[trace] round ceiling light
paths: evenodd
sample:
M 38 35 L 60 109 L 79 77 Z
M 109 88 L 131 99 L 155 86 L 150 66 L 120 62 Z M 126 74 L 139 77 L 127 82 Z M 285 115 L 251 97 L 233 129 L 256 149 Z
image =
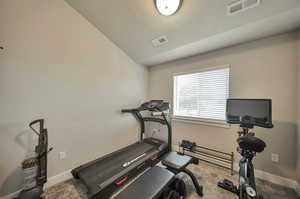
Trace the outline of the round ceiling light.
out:
M 163 15 L 168 16 L 172 15 L 180 8 L 182 1 L 183 0 L 155 0 L 156 7 L 159 12 Z

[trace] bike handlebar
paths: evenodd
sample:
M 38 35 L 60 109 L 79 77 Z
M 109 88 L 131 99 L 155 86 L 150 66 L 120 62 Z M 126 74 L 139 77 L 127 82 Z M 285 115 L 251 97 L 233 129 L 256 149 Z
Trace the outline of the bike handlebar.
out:
M 256 120 L 254 125 L 264 128 L 272 128 L 275 126 L 271 123 L 265 123 L 258 120 Z
M 253 128 L 253 126 L 258 126 L 264 128 L 273 128 L 274 126 L 271 122 L 267 122 L 265 118 L 257 118 L 249 116 L 245 116 L 241 118 L 240 116 L 230 116 L 227 118 L 227 122 L 233 124 L 241 124 L 241 126 L 245 126 L 249 128 L 249 127 Z

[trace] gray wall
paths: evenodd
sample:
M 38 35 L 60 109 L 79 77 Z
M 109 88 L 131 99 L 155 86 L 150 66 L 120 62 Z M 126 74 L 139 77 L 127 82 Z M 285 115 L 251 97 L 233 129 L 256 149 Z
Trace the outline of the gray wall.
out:
M 298 90 L 297 88 L 298 92 L 298 154 L 297 161 L 298 159 L 297 170 L 298 182 L 300 185 L 300 89 L 299 91 L 300 87 L 300 29 L 298 32 L 298 52 L 297 50 L 298 54 Z
M 148 72 L 145 68 L 136 64 L 124 53 L 66 3 L 61 0 L 29 0 L 25 1 L 13 0 L 0 0 L 0 41 L 6 50 L 0 51 L 0 191 L 0 197 L 21 188 L 22 179 L 20 163 L 31 150 L 36 141 L 35 136 L 28 128 L 28 124 L 32 119 L 46 118 L 46 126 L 49 131 L 50 146 L 54 146 L 54 151 L 49 154 L 49 177 L 53 176 L 129 144 L 138 139 L 138 124 L 131 115 L 124 115 L 120 113 L 121 108 L 135 106 L 141 102 L 145 97 Z M 66 151 L 67 159 L 59 160 L 59 151 Z
M 265 151 L 257 156 L 255 162 L 255 168 L 274 174 L 292 179 L 296 179 L 295 171 L 296 165 L 296 146 L 297 102 L 297 60 L 296 45 L 297 35 L 293 32 L 256 41 L 224 49 L 206 54 L 192 57 L 152 67 L 149 74 L 149 98 L 159 99 L 162 98 L 172 102 L 172 74 L 227 64 L 231 64 L 231 83 L 232 97 L 249 98 L 273 98 L 273 121 L 276 128 L 268 129 L 255 128 L 257 136 L 263 139 L 267 143 L 267 147 Z M 177 144 L 181 139 L 189 139 L 195 141 L 201 145 L 227 151 L 236 151 L 236 132 L 238 127 L 234 125 L 229 129 L 210 126 L 173 121 L 173 125 L 174 135 L 173 144 Z M 276 153 L 280 155 L 280 161 L 277 165 L 271 162 L 271 153 Z M 240 159 L 239 155 L 236 155 L 236 162 Z

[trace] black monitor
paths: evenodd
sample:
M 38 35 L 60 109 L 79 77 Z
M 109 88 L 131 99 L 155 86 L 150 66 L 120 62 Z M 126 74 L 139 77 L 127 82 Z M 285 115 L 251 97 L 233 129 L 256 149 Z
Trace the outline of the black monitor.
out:
M 253 128 L 253 126 L 258 126 L 266 128 L 271 128 L 273 127 L 272 120 L 272 100 L 270 99 L 227 99 L 227 103 L 226 112 L 227 123 L 234 124 L 240 124 L 242 128 L 243 127 Z

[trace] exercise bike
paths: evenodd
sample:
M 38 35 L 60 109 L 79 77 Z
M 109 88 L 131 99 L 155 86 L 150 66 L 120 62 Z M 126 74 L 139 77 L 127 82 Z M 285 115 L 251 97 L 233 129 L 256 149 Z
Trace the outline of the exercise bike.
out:
M 239 163 L 240 170 L 239 171 L 239 185 L 235 186 L 230 180 L 225 179 L 221 182 L 218 183 L 218 186 L 226 190 L 234 193 L 238 195 L 239 199 L 263 199 L 263 196 L 257 193 L 256 185 L 255 181 L 254 168 L 252 161 L 256 154 L 264 151 L 266 145 L 264 141 L 256 137 L 254 132 L 250 132 L 249 130 L 254 128 L 254 126 L 265 128 L 273 128 L 271 116 L 271 100 L 265 99 L 227 99 L 227 123 L 234 124 L 240 124 L 242 131 L 237 132 L 239 136 L 237 142 L 239 146 L 237 151 L 241 154 L 242 158 Z

